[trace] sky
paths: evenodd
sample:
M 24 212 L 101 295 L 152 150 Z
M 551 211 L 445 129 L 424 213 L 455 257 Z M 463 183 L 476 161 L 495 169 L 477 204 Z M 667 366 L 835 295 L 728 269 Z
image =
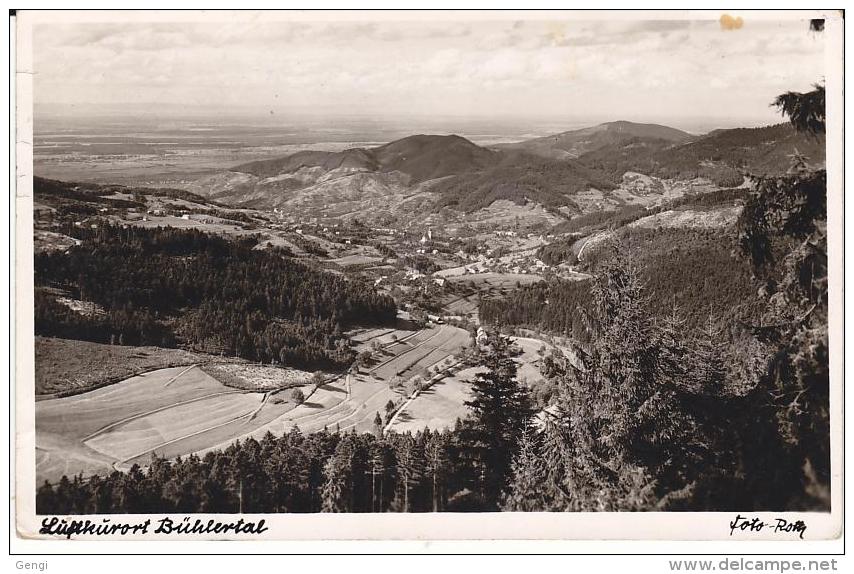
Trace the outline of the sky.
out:
M 126 107 L 130 110 L 211 110 L 217 113 L 284 115 L 448 116 L 502 118 L 563 118 L 668 122 L 675 126 L 700 117 L 722 126 L 771 124 L 783 120 L 769 105 L 776 95 L 787 90 L 805 91 L 824 76 L 824 37 L 809 31 L 807 21 L 634 21 L 509 21 L 297 22 L 36 24 L 34 31 L 34 101 L 37 109 L 56 109 L 71 113 Z

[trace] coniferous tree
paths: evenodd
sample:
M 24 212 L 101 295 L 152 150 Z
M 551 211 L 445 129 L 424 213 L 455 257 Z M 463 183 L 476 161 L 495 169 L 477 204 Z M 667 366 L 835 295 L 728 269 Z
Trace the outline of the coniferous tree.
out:
M 396 468 L 401 494 L 401 512 L 410 512 L 411 508 L 410 495 L 424 474 L 424 465 L 423 454 L 420 450 L 414 438 L 409 434 L 396 436 L 393 445 Z
M 432 507 L 432 512 L 438 512 L 442 510 L 444 505 L 447 478 L 449 473 L 448 442 L 446 434 L 437 432 L 428 434 L 426 430 L 427 439 L 425 449 L 426 472 L 429 477 Z
M 784 443 L 782 455 L 790 460 L 793 467 L 802 469 L 799 477 L 791 479 L 797 484 L 785 490 L 799 489 L 786 503 L 829 508 L 830 457 L 828 313 L 827 194 L 826 169 L 810 166 L 804 157 L 794 157 L 792 169 L 783 178 L 753 177 L 754 189 L 746 203 L 738 222 L 742 252 L 748 256 L 758 276 L 765 280 L 766 308 L 762 323 L 756 330 L 758 340 L 772 349 L 761 388 L 770 395 L 778 432 Z M 825 89 L 819 84 L 810 93 L 789 92 L 778 97 L 774 103 L 798 131 L 821 137 L 825 131 Z
M 512 463 L 512 477 L 502 502 L 502 510 L 522 512 L 550 510 L 552 505 L 549 499 L 549 492 L 546 475 L 546 468 L 539 437 L 529 424 L 521 434 L 518 451 L 515 456 Z
M 511 475 L 511 464 L 518 447 L 519 440 L 532 415 L 530 398 L 527 389 L 520 384 L 516 377 L 517 365 L 509 356 L 509 340 L 500 336 L 490 338 L 490 350 L 486 352 L 483 361 L 486 372 L 478 373 L 472 384 L 472 399 L 465 403 L 472 411 L 467 431 L 470 447 L 475 454 L 476 474 L 481 495 L 488 508 L 496 508 Z

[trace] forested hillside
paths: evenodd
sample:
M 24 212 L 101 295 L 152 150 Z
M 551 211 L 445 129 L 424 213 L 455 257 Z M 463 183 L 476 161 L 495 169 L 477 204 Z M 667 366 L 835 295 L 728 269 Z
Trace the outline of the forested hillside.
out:
M 168 228 L 147 229 L 104 225 L 95 230 L 69 226 L 61 231 L 82 241 L 64 253 L 40 253 L 35 256 L 36 334 L 89 340 L 106 343 L 170 346 L 181 345 L 200 350 L 298 366 L 343 366 L 354 358 L 340 330 L 348 326 L 365 323 L 378 324 L 394 320 L 395 306 L 391 298 L 378 294 L 370 285 L 311 269 L 274 250 L 253 250 L 257 240 L 251 237 L 234 241 L 197 231 Z M 78 302 L 79 310 L 72 310 L 55 298 L 58 293 Z
M 303 151 L 285 157 L 248 163 L 233 167 L 232 171 L 251 174 L 260 177 L 268 177 L 291 173 L 305 167 L 319 167 L 326 171 L 343 168 L 348 169 L 385 172 L 398 171 L 409 176 L 412 182 L 416 182 L 479 170 L 495 163 L 500 159 L 500 154 L 479 146 L 460 136 L 414 135 L 373 148 L 354 148 L 339 152 Z
M 572 204 L 572 195 L 592 187 L 603 190 L 616 189 L 616 181 L 595 169 L 572 162 L 557 161 L 517 152 L 509 152 L 500 164 L 482 170 L 463 174 L 436 182 L 430 189 L 440 195 L 436 206 L 449 207 L 468 213 L 487 207 L 497 200 L 508 200 L 518 204 L 529 202 L 538 203 L 548 208 L 556 208 Z
M 235 206 L 310 210 L 312 215 L 327 215 L 340 202 L 344 213 L 365 212 L 362 217 L 377 212 L 375 201 L 388 197 L 392 208 L 411 194 L 427 192 L 417 209 L 422 213 L 397 212 L 394 217 L 409 221 L 416 215 L 424 216 L 448 208 L 466 215 L 482 210 L 501 199 L 520 205 L 537 204 L 557 215 L 560 207 L 564 218 L 569 213 L 595 216 L 597 211 L 576 203 L 576 195 L 592 190 L 605 194 L 624 185 L 623 177 L 628 171 L 680 182 L 703 178 L 720 187 L 739 187 L 748 173 L 761 175 L 785 172 L 793 155 L 802 154 L 817 166 L 824 162 L 823 137 L 805 135 L 784 124 L 759 128 L 718 130 L 703 136 L 694 136 L 667 126 L 612 122 L 529 141 L 486 148 L 456 135 L 414 135 L 373 148 L 354 148 L 341 151 L 301 151 L 284 157 L 247 163 L 191 184 L 190 189 Z
M 665 145 L 644 141 L 636 138 L 601 147 L 579 157 L 578 162 L 609 176 L 619 178 L 628 170 L 664 178 L 692 179 L 696 177 L 704 177 L 723 187 L 737 186 L 743 181 L 743 173 L 766 175 L 786 173 L 793 154 L 799 153 L 809 158 L 811 162 L 819 166 L 823 165 L 825 156 L 825 143 L 823 135 L 814 135 L 799 133 L 789 123 L 757 128 L 745 128 L 718 130 L 698 139 L 679 145 Z
M 502 328 L 524 327 L 544 332 L 571 336 L 581 341 L 586 339 L 587 335 L 584 320 L 584 313 L 589 313 L 591 302 L 590 281 L 575 281 L 555 280 L 525 286 L 515 290 L 503 297 L 483 298 L 479 306 L 479 318 L 486 324 Z
M 700 328 L 710 320 L 736 333 L 743 333 L 759 320 L 764 305 L 759 293 L 762 283 L 755 280 L 748 261 L 732 256 L 738 245 L 735 229 L 621 228 L 613 239 L 585 251 L 585 264 L 579 267 L 596 275 L 601 267 L 609 263 L 618 248 L 630 258 L 645 286 L 649 299 L 648 310 L 655 317 L 664 317 L 675 307 L 679 308 L 688 328 Z M 582 314 L 590 312 L 590 281 L 554 281 L 522 287 L 504 297 L 481 300 L 480 317 L 486 323 L 506 327 L 520 326 L 583 338 Z M 570 241 L 545 250 L 542 256 L 548 259 L 572 260 Z
M 667 146 L 688 141 L 696 137 L 683 131 L 666 126 L 654 124 L 646 124 L 624 121 L 615 121 L 577 130 L 569 131 L 516 143 L 500 145 L 498 149 L 514 149 L 549 158 L 565 160 L 575 158 L 598 149 L 626 143 L 644 141 L 663 146 Z

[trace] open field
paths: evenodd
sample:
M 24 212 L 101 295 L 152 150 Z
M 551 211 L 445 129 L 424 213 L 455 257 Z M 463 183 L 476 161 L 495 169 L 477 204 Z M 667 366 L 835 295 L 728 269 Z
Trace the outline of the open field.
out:
M 455 294 L 449 294 L 442 302 L 442 309 L 449 315 L 459 315 L 463 316 L 470 315 L 476 317 L 478 313 L 479 303 L 478 295 L 459 296 Z
M 85 444 L 85 440 L 96 433 L 109 431 L 110 427 L 118 423 L 207 397 L 238 393 L 233 389 L 229 389 L 197 368 L 191 366 L 169 368 L 131 377 L 118 383 L 77 395 L 38 401 L 35 406 L 36 444 L 39 454 L 36 471 L 38 480 L 57 480 L 64 474 L 91 473 L 110 469 L 115 458 L 95 450 Z
M 391 389 L 390 381 L 399 375 L 401 383 L 413 377 L 421 370 L 446 360 L 468 343 L 469 335 L 465 330 L 443 325 L 409 333 L 408 338 L 394 343 L 389 336 L 400 331 L 391 331 L 383 335 L 391 344 L 383 349 L 382 358 L 378 363 L 353 375 L 345 376 L 324 385 L 311 394 L 307 393 L 306 402 L 290 410 L 281 416 L 243 435 L 234 437 L 244 439 L 250 436 L 259 439 L 268 431 L 278 435 L 296 426 L 306 433 L 327 429 L 344 431 L 369 432 L 374 430 L 374 420 L 377 413 L 384 415 L 387 402 L 400 403 L 408 397 L 409 389 L 406 385 Z M 220 444 L 219 448 L 226 446 L 234 439 L 230 439 Z M 376 334 L 366 330 L 363 335 Z
M 377 412 L 384 413 L 385 404 L 390 400 L 393 402 L 401 398 L 403 391 L 399 389 L 390 389 L 387 383 L 365 375 L 350 376 L 349 388 L 340 402 L 332 408 L 322 411 L 309 412 L 305 411 L 298 413 L 294 410 L 295 417 L 287 416 L 286 428 L 290 428 L 295 425 L 305 432 L 311 432 L 320 431 L 325 427 L 331 430 L 338 428 L 343 431 L 353 429 L 358 432 L 371 431 L 373 426 L 373 420 Z
M 54 394 L 67 394 L 83 392 L 145 372 L 166 367 L 204 363 L 218 358 L 182 350 L 151 347 L 117 346 L 73 340 L 36 336 L 35 341 L 35 386 L 37 398 L 46 398 Z
M 251 437 L 259 441 L 268 431 L 278 436 L 295 427 L 306 433 L 321 431 L 326 428 L 332 431 L 339 429 L 343 431 L 354 429 L 358 432 L 371 431 L 376 412 L 384 412 L 385 405 L 389 400 L 393 402 L 402 398 L 402 390 L 393 390 L 385 383 L 364 375 L 349 376 L 348 375 L 321 386 L 314 393 L 306 392 L 307 398 L 305 402 L 251 430 L 242 434 L 233 434 L 210 448 L 224 448 L 236 439 L 244 440 Z M 204 453 L 206 449 L 198 452 Z
M 469 413 L 469 409 L 464 403 L 471 399 L 471 391 L 470 382 L 483 367 L 470 367 L 437 381 L 429 388 L 423 391 L 398 414 L 389 429 L 396 432 L 416 432 L 425 428 L 434 430 L 452 429 L 458 418 L 465 418 Z
M 362 254 L 352 254 L 329 260 L 329 261 L 343 267 L 362 265 L 381 262 L 382 261 L 382 257 L 371 256 Z
M 296 403 L 289 400 L 287 394 L 283 395 L 280 393 L 275 395 L 268 394 L 250 411 L 243 414 L 234 413 L 235 416 L 224 418 L 197 431 L 187 433 L 142 452 L 121 462 L 117 467 L 124 470 L 135 464 L 142 466 L 148 463 L 153 452 L 162 457 L 171 458 L 191 453 L 201 454 L 214 448 L 223 449 L 238 439 L 244 440 L 251 436 L 259 440 L 268 432 L 278 432 L 282 424 L 272 424 L 285 414 L 299 407 Z M 307 395 L 310 391 L 307 387 L 302 390 Z
M 88 438 L 83 442 L 91 448 L 114 458 L 119 461 L 123 461 L 156 451 L 161 446 L 185 437 L 201 434 L 210 429 L 250 414 L 259 408 L 263 397 L 260 393 L 228 393 L 204 397 L 194 401 L 177 404 L 168 408 L 133 418 Z
M 387 402 L 400 404 L 411 390 L 405 384 L 392 388 L 391 380 L 403 383 L 425 369 L 445 361 L 470 341 L 468 331 L 442 324 L 418 331 L 379 329 L 362 333 L 384 343 L 378 362 L 355 375 L 346 375 L 317 387 L 307 384 L 300 386 L 307 400 L 299 405 L 290 398 L 290 390 L 272 390 L 298 385 L 307 374 L 248 364 L 206 366 L 207 373 L 196 365 L 166 368 L 131 377 L 111 385 L 60 398 L 46 398 L 36 403 L 37 479 L 56 481 L 63 475 L 102 473 L 147 464 L 153 454 L 169 458 L 225 447 L 237 439 L 260 438 L 269 431 L 278 435 L 297 425 L 306 433 L 325 428 L 364 432 L 373 430 L 376 413 L 384 414 Z M 217 373 L 231 374 L 247 381 L 259 380 L 257 389 L 235 389 L 214 378 Z
M 126 469 L 135 463 L 145 466 L 153 453 L 170 458 L 229 443 L 236 438 L 261 428 L 298 406 L 285 394 L 242 391 L 227 387 L 195 366 L 163 369 L 127 379 L 119 383 L 74 396 L 39 401 L 36 406 L 37 479 L 56 481 L 63 475 L 88 474 L 110 471 L 114 468 Z

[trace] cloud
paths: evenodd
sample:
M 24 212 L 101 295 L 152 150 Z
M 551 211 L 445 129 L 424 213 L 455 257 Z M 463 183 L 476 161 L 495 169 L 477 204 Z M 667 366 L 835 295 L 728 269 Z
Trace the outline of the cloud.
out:
M 809 33 L 806 22 L 748 22 L 736 33 L 721 30 L 718 20 L 692 21 L 527 21 L 477 22 L 274 22 L 39 25 L 35 38 L 36 102 L 120 103 L 126 101 L 179 103 L 189 101 L 217 105 L 255 105 L 265 109 L 275 105 L 327 106 L 350 109 L 355 101 L 363 110 L 381 114 L 390 109 L 410 109 L 414 112 L 456 113 L 470 109 L 477 113 L 550 114 L 572 109 L 579 113 L 642 114 L 669 108 L 677 109 L 717 102 L 723 108 L 741 105 L 749 113 L 766 114 L 767 102 L 783 89 L 804 89 L 823 76 L 823 36 Z

